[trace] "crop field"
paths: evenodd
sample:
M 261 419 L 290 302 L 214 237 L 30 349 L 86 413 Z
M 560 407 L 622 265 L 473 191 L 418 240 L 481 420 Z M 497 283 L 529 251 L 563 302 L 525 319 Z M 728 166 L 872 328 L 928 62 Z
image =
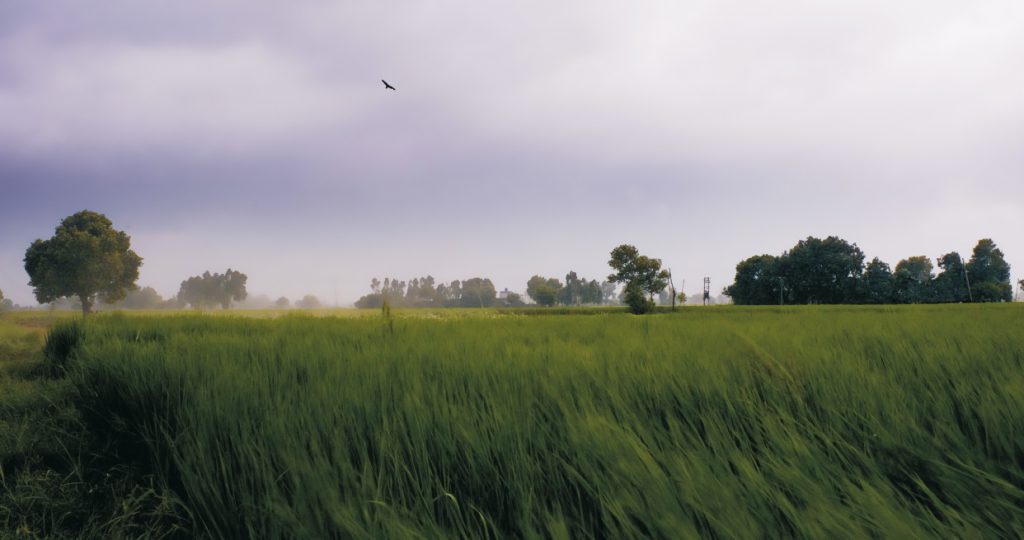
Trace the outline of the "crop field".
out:
M 57 322 L 48 336 L 43 369 L 67 388 L 84 428 L 121 461 L 149 474 L 151 499 L 140 511 L 172 514 L 170 535 L 243 538 L 493 538 L 1024 537 L 1024 311 L 1014 304 L 898 307 L 696 308 L 639 317 L 621 313 L 463 312 L 444 315 L 353 316 L 215 317 L 196 315 L 103 315 Z

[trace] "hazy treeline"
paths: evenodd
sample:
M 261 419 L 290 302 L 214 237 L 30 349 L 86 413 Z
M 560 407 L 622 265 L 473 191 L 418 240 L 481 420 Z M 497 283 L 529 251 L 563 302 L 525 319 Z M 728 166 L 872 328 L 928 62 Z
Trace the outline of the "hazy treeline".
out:
M 556 278 L 547 278 L 537 275 L 532 276 L 527 283 L 527 295 L 539 305 L 544 306 L 552 306 L 558 304 L 567 306 L 576 305 L 597 305 L 618 303 L 616 284 L 606 281 L 600 283 L 596 280 L 588 280 L 579 277 L 575 271 L 570 271 L 565 277 L 564 284 Z
M 521 296 L 515 293 L 506 293 L 500 299 L 491 279 L 476 277 L 464 280 L 455 280 L 449 283 L 437 283 L 434 277 L 429 276 L 403 281 L 393 278 L 386 278 L 382 281 L 375 277 L 371 282 L 371 293 L 362 297 L 355 302 L 356 308 L 377 308 L 383 306 L 385 302 L 392 307 L 478 307 L 515 306 L 524 305 Z
M 894 269 L 876 257 L 865 264 L 863 252 L 855 245 L 833 235 L 825 239 L 809 237 L 779 256 L 761 255 L 751 257 L 737 264 L 735 282 L 723 291 L 737 304 L 854 304 L 996 302 L 1012 300 L 1012 288 L 1009 277 L 1009 266 L 1002 253 L 991 239 L 980 239 L 966 264 L 955 250 L 936 259 L 938 274 L 928 256 L 915 256 L 899 261 Z

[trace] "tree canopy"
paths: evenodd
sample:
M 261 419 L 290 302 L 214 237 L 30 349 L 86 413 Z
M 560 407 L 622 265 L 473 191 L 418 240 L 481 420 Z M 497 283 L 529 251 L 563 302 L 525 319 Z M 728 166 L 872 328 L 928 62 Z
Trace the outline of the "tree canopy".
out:
M 661 260 L 640 255 L 636 247 L 628 244 L 623 244 L 613 249 L 610 255 L 609 265 L 616 272 L 609 275 L 607 280 L 613 283 L 625 283 L 625 299 L 632 312 L 638 314 L 648 312 L 653 309 L 653 296 L 663 290 L 668 284 L 669 275 L 667 270 L 663 270 Z
M 91 312 L 97 298 L 106 303 L 113 303 L 123 298 L 135 285 L 143 259 L 130 249 L 130 238 L 126 233 L 114 229 L 110 220 L 102 214 L 84 210 L 63 219 L 56 229 L 54 236 L 47 240 L 38 239 L 31 244 L 26 252 L 24 262 L 36 300 L 43 304 L 65 297 L 77 297 L 81 303 L 83 314 L 87 315 Z
M 1008 266 L 1002 253 L 991 239 L 983 239 L 978 242 L 970 262 L 964 264 L 960 255 L 954 251 L 935 259 L 941 272 L 935 276 L 931 259 L 922 255 L 909 257 L 898 262 L 894 270 L 876 257 L 865 265 L 863 253 L 857 246 L 837 237 L 822 239 L 808 237 L 780 256 L 761 255 L 748 258 L 737 265 L 734 283 L 723 290 L 737 304 L 814 303 L 910 303 L 1011 301 L 1012 295 Z
M 178 294 L 178 299 L 182 302 L 188 304 L 197 309 L 201 309 L 218 305 L 225 309 L 230 308 L 231 302 L 244 300 L 247 296 L 246 286 L 247 276 L 243 273 L 229 269 L 223 274 L 205 272 L 200 276 L 193 276 L 182 282 Z

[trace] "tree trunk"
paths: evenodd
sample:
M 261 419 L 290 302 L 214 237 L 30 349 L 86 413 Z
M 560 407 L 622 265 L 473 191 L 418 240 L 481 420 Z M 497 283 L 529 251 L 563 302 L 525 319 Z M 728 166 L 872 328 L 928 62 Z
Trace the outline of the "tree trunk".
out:
M 83 317 L 89 315 L 92 311 L 93 302 L 90 295 L 86 295 L 80 294 L 79 296 L 82 306 Z

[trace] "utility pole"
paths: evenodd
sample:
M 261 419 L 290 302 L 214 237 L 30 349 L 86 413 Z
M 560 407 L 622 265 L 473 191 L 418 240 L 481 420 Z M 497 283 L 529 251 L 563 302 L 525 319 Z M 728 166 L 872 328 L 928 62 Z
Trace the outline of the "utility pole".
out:
M 969 297 L 969 301 L 973 304 L 973 297 L 971 289 L 968 275 L 966 267 L 961 256 L 958 254 L 960 260 L 962 272 L 964 277 Z
M 670 268 L 668 268 L 668 275 L 670 283 L 671 303 L 671 307 L 672 311 L 676 311 L 676 291 L 673 280 L 672 276 L 672 272 Z

